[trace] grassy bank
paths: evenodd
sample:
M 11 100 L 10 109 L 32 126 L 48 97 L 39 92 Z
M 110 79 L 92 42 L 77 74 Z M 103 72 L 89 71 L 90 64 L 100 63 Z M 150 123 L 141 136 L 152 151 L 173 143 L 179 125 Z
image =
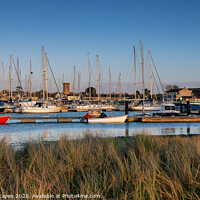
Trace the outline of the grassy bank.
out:
M 105 138 L 85 136 L 85 138 L 75 141 L 62 138 L 57 142 L 45 143 L 43 142 L 26 144 L 21 151 L 14 151 L 3 139 L 0 143 L 0 194 L 29 194 L 30 196 L 34 194 L 87 194 L 91 195 L 95 194 L 99 194 L 102 199 L 198 199 L 200 195 L 200 136 L 188 137 L 166 137 L 138 136 L 131 138 Z

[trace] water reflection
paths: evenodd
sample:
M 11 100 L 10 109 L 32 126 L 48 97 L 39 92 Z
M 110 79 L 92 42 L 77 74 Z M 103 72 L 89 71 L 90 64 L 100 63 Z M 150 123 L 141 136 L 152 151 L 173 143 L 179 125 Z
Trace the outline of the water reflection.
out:
M 161 134 L 164 135 L 175 135 L 176 133 L 176 128 L 162 128 L 161 130 Z M 181 132 L 181 127 L 180 129 L 180 134 Z
M 187 134 L 190 134 L 190 127 L 188 127 L 187 130 Z
M 128 137 L 129 135 L 129 123 L 126 123 L 125 128 L 125 136 Z

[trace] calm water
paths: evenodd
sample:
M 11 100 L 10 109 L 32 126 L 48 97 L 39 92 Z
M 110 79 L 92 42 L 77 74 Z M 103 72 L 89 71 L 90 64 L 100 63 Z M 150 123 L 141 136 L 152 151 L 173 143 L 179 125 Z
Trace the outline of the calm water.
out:
M 166 135 L 194 134 L 200 134 L 200 123 L 134 123 L 112 124 L 94 124 L 80 123 L 78 119 L 76 123 L 41 123 L 23 124 L 12 121 L 8 121 L 8 124 L 4 125 L 0 125 L 0 139 L 5 137 L 7 142 L 14 144 L 20 144 L 32 140 L 36 140 L 42 137 L 47 141 L 59 139 L 62 136 L 66 136 L 72 139 L 80 138 L 81 137 L 88 133 L 95 135 L 100 135 L 104 137 L 109 136 L 115 137 L 118 136 L 123 136 L 127 135 L 132 136 L 138 134 Z M 54 116 L 65 117 L 82 117 L 85 113 L 72 112 L 68 112 L 69 113 L 47 114 L 37 115 L 41 117 L 43 116 L 56 117 Z M 36 115 L 31 114 L 11 114 L 11 117 L 32 117 Z M 118 115 L 124 115 L 124 112 L 106 112 L 107 115 L 117 116 Z M 129 112 L 129 116 L 133 116 L 138 113 L 133 112 Z

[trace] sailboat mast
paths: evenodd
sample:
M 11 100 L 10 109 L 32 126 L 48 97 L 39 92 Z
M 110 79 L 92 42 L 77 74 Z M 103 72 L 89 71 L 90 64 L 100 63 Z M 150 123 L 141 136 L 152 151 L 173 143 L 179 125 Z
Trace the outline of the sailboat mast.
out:
M 133 46 L 134 50 L 134 65 L 135 79 L 135 100 L 136 98 L 136 57 L 135 46 Z
M 44 85 L 45 85 L 44 76 L 44 58 L 43 54 L 44 48 L 42 45 L 42 70 L 43 84 L 43 103 L 45 99 L 44 100 L 45 96 Z
M 75 65 L 74 67 L 74 74 L 73 87 L 73 100 L 75 100 Z
M 98 104 L 99 106 L 100 96 L 100 74 L 99 72 L 98 83 Z
M 122 97 L 122 93 L 121 80 L 121 74 L 120 72 L 118 79 L 118 89 L 119 95 L 118 96 L 120 100 Z
M 140 40 L 141 57 L 142 68 L 142 72 L 143 86 L 143 107 L 144 105 L 145 94 L 144 83 L 144 68 L 143 55 L 143 48 Z
M 12 55 L 10 55 L 10 98 L 12 99 L 13 98 L 12 91 Z
M 17 76 L 19 77 L 19 60 L 17 56 Z M 20 84 L 20 80 L 18 77 L 18 95 L 19 97 Z
M 20 71 L 20 82 L 22 82 L 21 73 L 21 68 Z M 21 96 L 23 96 L 23 90 L 21 90 Z
M 80 96 L 80 73 L 78 71 L 78 88 L 79 98 Z
M 59 87 L 58 85 L 59 91 L 61 89 L 61 85 L 60 76 L 59 79 Z
M 62 80 L 62 84 L 61 88 L 63 88 L 62 93 L 61 95 L 61 99 L 63 97 L 64 93 L 64 87 L 63 87 L 64 81 L 64 74 L 63 72 Z M 60 89 L 60 91 L 61 91 L 61 90 Z
M 5 94 L 5 82 L 4 71 L 4 67 L 2 62 L 2 67 L 3 77 L 3 81 L 4 89 L 3 94 Z
M 89 51 L 88 53 L 88 63 L 89 77 L 89 102 L 91 99 L 91 81 L 90 68 L 90 64 L 89 55 Z
M 32 97 L 32 77 L 31 76 L 32 72 L 32 68 L 31 59 L 30 61 L 30 97 Z
M 99 89 L 100 91 L 99 86 L 99 79 L 98 66 L 98 55 L 96 55 L 97 67 L 97 76 L 98 88 L 98 106 L 99 104 L 99 98 L 100 94 L 99 93 L 100 92 Z
M 27 92 L 27 75 L 25 75 L 25 95 Z
M 111 101 L 111 72 L 109 67 L 109 95 Z
M 47 81 L 47 57 L 45 52 L 45 79 L 46 93 L 46 100 L 48 103 L 48 94 Z
M 152 81 L 152 76 L 151 65 L 150 52 L 151 51 L 148 51 L 149 57 L 149 66 L 150 76 L 150 80 L 151 94 L 151 100 L 152 98 L 152 92 L 153 88 Z

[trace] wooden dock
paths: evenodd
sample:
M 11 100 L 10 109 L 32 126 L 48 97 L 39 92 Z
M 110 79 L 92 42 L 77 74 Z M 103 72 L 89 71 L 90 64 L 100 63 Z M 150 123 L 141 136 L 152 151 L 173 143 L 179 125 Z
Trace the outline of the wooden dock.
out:
M 46 123 L 50 122 L 59 123 L 72 123 L 74 119 L 75 121 L 76 119 L 76 121 L 80 119 L 80 117 L 33 117 L 27 118 L 27 117 L 25 118 L 20 117 L 16 118 L 9 118 L 9 122 L 11 120 L 15 120 L 16 122 L 16 120 L 21 123 L 35 123 L 39 122 L 43 123 L 41 122 Z
M 145 117 L 135 116 L 133 117 L 128 117 L 126 121 L 127 122 L 134 122 L 151 123 L 200 123 L 200 117 L 193 116 L 169 117 Z M 19 117 L 16 118 L 12 117 L 8 119 L 10 120 L 8 121 L 14 121 L 10 123 L 12 123 L 15 121 L 17 121 L 17 123 L 58 123 L 75 123 L 80 122 L 80 117 L 31 117 L 27 118 Z
M 142 122 L 142 117 L 138 117 L 137 116 L 133 117 L 127 117 L 126 122 Z
M 178 117 L 142 117 L 142 122 L 145 123 L 199 123 L 200 121 L 200 117 L 194 116 L 182 116 Z
M 67 123 L 80 122 L 80 117 L 28 117 L 30 118 L 26 117 L 27 118 L 19 117 L 12 117 L 8 119 L 10 120 L 8 121 L 14 121 L 12 122 L 11 122 L 12 124 L 15 121 L 17 121 L 17 123 L 39 123 L 37 122 L 42 123 Z M 142 120 L 142 118 L 140 117 L 128 117 L 126 122 L 141 122 Z

